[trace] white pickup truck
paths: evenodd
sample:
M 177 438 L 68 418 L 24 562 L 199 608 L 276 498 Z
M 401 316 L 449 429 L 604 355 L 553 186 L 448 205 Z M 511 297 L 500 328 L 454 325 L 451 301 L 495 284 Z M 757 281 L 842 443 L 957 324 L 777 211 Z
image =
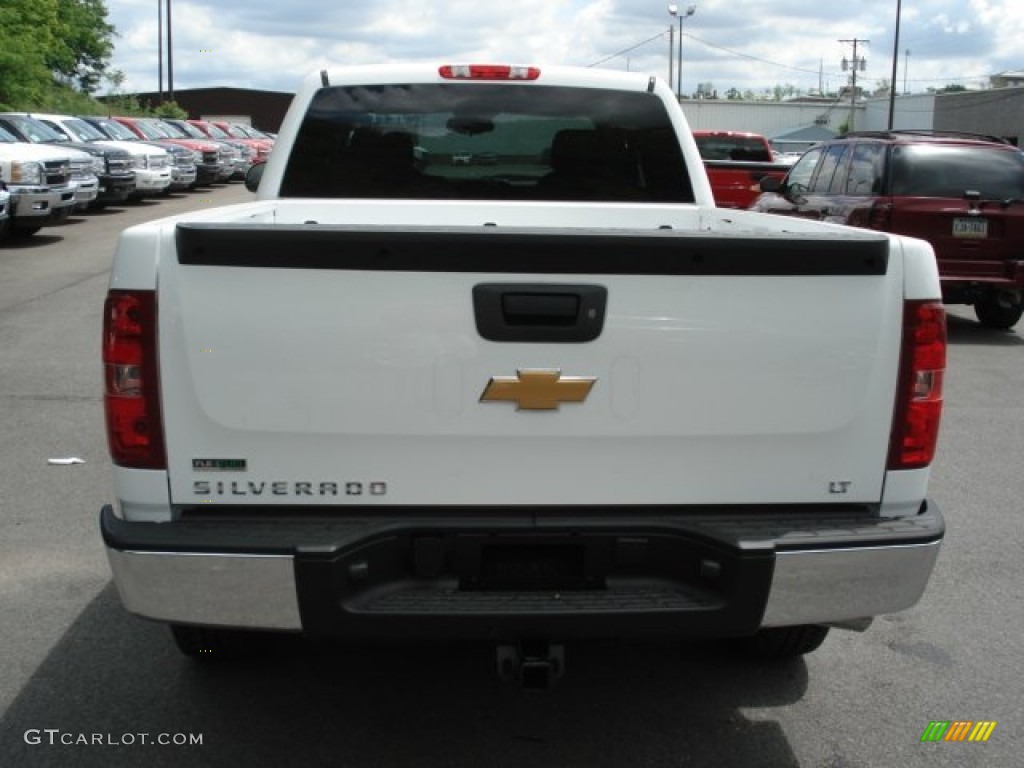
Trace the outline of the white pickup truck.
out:
M 308 78 L 295 97 L 270 160 L 250 173 L 255 201 L 156 221 L 124 231 L 117 250 L 105 312 L 106 411 L 117 500 L 101 513 L 101 529 L 121 599 L 130 612 L 171 625 L 181 650 L 204 659 L 226 654 L 244 630 L 293 631 L 313 636 L 493 638 L 503 673 L 539 687 L 561 674 L 566 639 L 605 636 L 721 637 L 761 657 L 786 657 L 814 650 L 831 626 L 863 629 L 874 616 L 912 607 L 924 590 L 944 536 L 944 519 L 925 495 L 942 406 L 946 321 L 933 252 L 920 240 L 716 207 L 697 148 L 668 86 L 654 77 L 570 68 L 408 65 L 324 71 Z

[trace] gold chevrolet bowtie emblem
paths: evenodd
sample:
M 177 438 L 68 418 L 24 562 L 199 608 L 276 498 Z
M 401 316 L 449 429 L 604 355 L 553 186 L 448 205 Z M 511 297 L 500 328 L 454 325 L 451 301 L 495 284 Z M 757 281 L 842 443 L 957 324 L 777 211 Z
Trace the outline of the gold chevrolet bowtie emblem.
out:
M 581 403 L 585 401 L 591 389 L 596 381 L 596 377 L 562 377 L 560 370 L 520 370 L 515 377 L 497 376 L 491 378 L 480 397 L 480 402 L 515 402 L 518 410 L 557 410 L 561 403 Z

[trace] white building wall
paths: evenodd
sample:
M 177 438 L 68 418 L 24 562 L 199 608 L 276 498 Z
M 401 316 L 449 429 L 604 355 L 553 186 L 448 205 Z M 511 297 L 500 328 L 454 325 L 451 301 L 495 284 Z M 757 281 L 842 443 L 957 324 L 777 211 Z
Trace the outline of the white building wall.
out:
M 895 101 L 893 129 L 920 129 L 929 130 L 934 127 L 935 113 L 935 94 L 918 94 L 916 95 L 898 96 Z M 888 129 L 889 107 L 889 98 L 873 99 L 866 101 L 863 122 L 855 126 L 859 130 L 884 130 Z
M 713 100 L 682 100 L 681 105 L 692 129 L 699 130 L 725 130 L 748 131 L 772 136 L 812 125 L 821 118 L 824 126 L 836 132 L 850 121 L 850 102 L 814 104 L 779 102 Z M 934 120 L 935 97 L 932 93 L 896 97 L 894 129 L 932 129 Z M 855 130 L 885 130 L 888 125 L 889 99 L 871 99 L 857 104 L 854 124 Z
M 820 118 L 828 128 L 836 132 L 849 116 L 849 105 L 746 101 L 712 100 L 683 100 L 681 104 L 691 128 L 697 130 L 725 130 L 746 131 L 767 135 L 771 135 L 812 125 Z

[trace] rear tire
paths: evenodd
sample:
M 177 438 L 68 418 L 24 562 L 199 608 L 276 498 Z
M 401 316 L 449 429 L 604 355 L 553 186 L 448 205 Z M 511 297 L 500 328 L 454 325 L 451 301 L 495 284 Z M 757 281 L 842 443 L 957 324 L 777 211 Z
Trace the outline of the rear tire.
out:
M 821 646 L 829 631 L 829 627 L 818 625 L 800 625 L 788 627 L 768 628 L 759 630 L 754 636 L 733 639 L 729 642 L 733 650 L 739 654 L 751 658 L 773 661 L 792 659 L 814 651 Z
M 1012 328 L 1020 319 L 1024 311 L 1024 302 L 1019 302 L 1008 307 L 1000 304 L 995 296 L 987 296 L 975 303 L 974 308 L 977 318 L 982 325 L 989 328 L 1005 330 Z

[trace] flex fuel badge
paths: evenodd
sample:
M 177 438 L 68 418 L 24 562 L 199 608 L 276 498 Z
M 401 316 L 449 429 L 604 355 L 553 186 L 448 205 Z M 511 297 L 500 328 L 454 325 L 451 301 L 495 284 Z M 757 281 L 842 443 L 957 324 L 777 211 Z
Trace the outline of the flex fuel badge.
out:
M 208 472 L 212 471 L 235 472 L 243 472 L 247 471 L 247 460 L 241 459 L 194 458 L 192 461 L 192 467 L 194 471 L 201 471 Z

